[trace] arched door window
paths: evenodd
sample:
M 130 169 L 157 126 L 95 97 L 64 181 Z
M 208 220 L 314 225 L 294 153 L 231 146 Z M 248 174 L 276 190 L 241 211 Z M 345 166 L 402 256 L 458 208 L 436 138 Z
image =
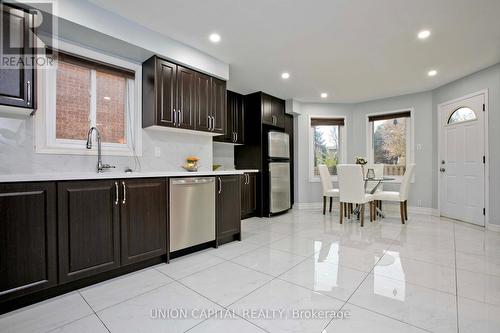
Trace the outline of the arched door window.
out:
M 477 118 L 475 112 L 471 109 L 467 107 L 461 107 L 457 109 L 450 115 L 450 116 L 447 123 L 451 125 L 451 124 L 455 124 L 467 121 L 476 120 Z

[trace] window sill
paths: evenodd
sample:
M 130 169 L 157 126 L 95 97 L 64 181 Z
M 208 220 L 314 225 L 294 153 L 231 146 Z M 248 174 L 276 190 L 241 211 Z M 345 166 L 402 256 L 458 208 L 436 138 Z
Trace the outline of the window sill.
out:
M 36 154 L 46 154 L 69 155 L 81 155 L 86 156 L 84 155 L 94 156 L 98 155 L 97 147 L 89 150 L 87 149 L 74 149 L 55 147 L 41 147 L 36 149 Z M 125 156 L 127 157 L 134 156 L 133 152 L 128 148 L 122 148 L 124 149 L 117 148 L 111 149 L 107 148 L 103 148 L 101 154 L 103 156 Z M 138 156 L 142 156 L 142 152 L 137 151 L 136 154 Z

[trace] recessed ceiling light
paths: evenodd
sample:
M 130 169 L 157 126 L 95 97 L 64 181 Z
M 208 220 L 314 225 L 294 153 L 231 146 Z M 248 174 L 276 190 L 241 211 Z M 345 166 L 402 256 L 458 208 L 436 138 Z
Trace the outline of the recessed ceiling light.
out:
M 111 100 L 111 97 L 107 96 L 102 97 L 105 99 L 103 100 L 109 100 L 107 101 Z
M 428 76 L 432 77 L 433 76 L 437 75 L 437 71 L 435 70 L 431 70 L 428 72 Z
M 321 98 L 327 98 L 328 96 L 328 94 L 326 93 L 321 93 L 320 97 L 321 95 Z
M 423 30 L 418 33 L 418 38 L 423 40 L 428 38 L 431 34 L 432 33 L 428 30 Z
M 287 72 L 283 72 L 281 75 L 282 79 L 288 79 L 290 76 L 291 75 Z
M 216 33 L 212 33 L 209 37 L 210 41 L 214 43 L 218 43 L 221 39 L 221 36 L 220 35 Z

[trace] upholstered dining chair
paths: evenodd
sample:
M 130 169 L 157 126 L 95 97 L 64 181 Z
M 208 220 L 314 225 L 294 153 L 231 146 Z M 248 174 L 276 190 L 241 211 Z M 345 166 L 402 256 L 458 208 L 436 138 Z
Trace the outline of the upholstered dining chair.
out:
M 384 168 L 385 168 L 384 164 L 380 163 L 376 163 L 372 164 L 365 164 L 363 169 L 365 178 L 367 176 L 367 172 L 369 169 L 373 169 L 374 171 L 375 178 L 379 179 L 384 177 Z M 377 182 L 373 181 L 368 181 L 370 182 L 367 182 L 365 187 L 366 193 L 371 193 L 374 187 L 377 186 Z M 382 207 L 382 202 L 377 200 L 376 199 L 374 203 L 376 207 L 378 207 L 381 211 Z M 378 186 L 376 191 L 382 191 L 383 189 L 383 183 L 380 183 Z
M 332 202 L 334 197 L 339 198 L 339 189 L 334 189 L 330 173 L 328 167 L 325 165 L 318 165 L 318 167 L 323 193 L 323 216 L 326 212 L 326 208 L 327 198 L 329 198 L 329 211 L 332 212 Z
M 400 209 L 401 221 L 403 225 L 408 220 L 407 203 L 409 193 L 409 189 L 412 177 L 415 170 L 415 164 L 407 164 L 406 168 L 405 173 L 401 182 L 399 192 L 395 191 L 378 191 L 373 194 L 375 200 L 381 201 L 385 201 L 400 202 Z
M 359 205 L 361 227 L 364 225 L 364 218 L 365 204 L 369 203 L 370 207 L 370 221 L 372 222 L 374 218 L 374 211 L 375 209 L 373 204 L 374 196 L 365 192 L 365 184 L 361 165 L 351 164 L 343 164 L 337 166 L 340 197 L 340 224 L 342 224 L 344 215 L 343 212 L 344 209 L 349 209 L 349 204 L 355 204 Z

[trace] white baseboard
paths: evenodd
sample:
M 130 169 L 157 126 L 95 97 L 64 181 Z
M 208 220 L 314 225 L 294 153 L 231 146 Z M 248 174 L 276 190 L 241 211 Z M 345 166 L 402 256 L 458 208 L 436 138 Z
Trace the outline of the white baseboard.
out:
M 487 224 L 486 225 L 486 229 L 496 232 L 500 232 L 500 225 L 498 225 L 489 223 Z
M 408 206 L 408 213 L 438 216 L 440 215 L 439 210 L 429 207 L 420 207 Z M 294 209 L 301 210 L 321 210 L 323 206 L 323 202 L 317 202 L 303 203 L 296 202 L 294 205 Z M 383 207 L 384 211 L 392 213 L 399 213 L 399 203 L 384 203 Z M 334 203 L 338 205 L 338 201 L 334 199 Z M 329 207 L 327 202 L 327 209 Z M 337 209 L 339 207 L 334 207 Z

